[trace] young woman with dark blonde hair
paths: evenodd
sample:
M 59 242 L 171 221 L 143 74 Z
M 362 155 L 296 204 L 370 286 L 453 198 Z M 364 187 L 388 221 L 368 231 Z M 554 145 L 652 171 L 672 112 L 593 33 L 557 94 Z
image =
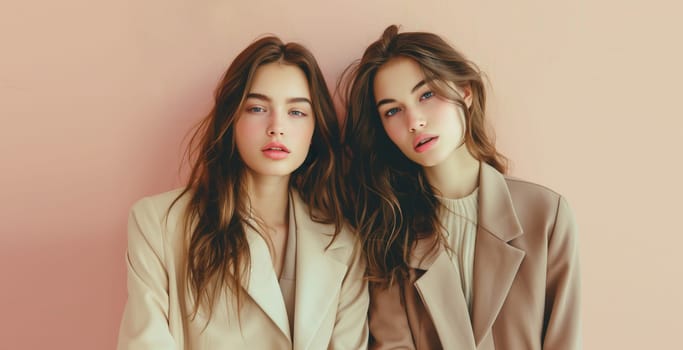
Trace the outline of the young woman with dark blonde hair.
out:
M 506 176 L 507 163 L 486 131 L 485 112 L 486 95 L 481 75 L 475 66 L 439 36 L 424 32 L 398 33 L 397 26 L 389 26 L 366 50 L 359 62 L 348 69 L 344 81 L 348 109 L 345 130 L 345 144 L 351 157 L 348 186 L 352 205 L 346 214 L 362 236 L 367 257 L 370 294 L 369 323 L 372 349 L 577 349 L 581 347 L 579 307 L 580 294 L 577 233 L 572 213 L 565 199 L 546 187 Z
M 128 262 L 128 296 L 119 336 L 119 349 L 357 349 L 366 347 L 368 295 L 364 279 L 365 263 L 356 238 L 343 223 L 338 156 L 340 150 L 338 121 L 323 76 L 312 54 L 296 42 L 285 44 L 275 37 L 266 37 L 255 42 L 239 54 L 230 66 L 216 90 L 214 108 L 202 122 L 193 138 L 193 167 L 185 188 L 141 199 L 133 207 L 129 221 Z

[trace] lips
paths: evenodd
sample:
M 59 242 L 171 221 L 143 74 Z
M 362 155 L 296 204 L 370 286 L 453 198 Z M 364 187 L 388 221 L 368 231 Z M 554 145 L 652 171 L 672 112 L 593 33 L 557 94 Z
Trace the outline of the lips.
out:
M 275 160 L 279 160 L 287 158 L 290 152 L 290 150 L 284 145 L 280 143 L 276 142 L 270 142 L 262 148 L 262 153 L 268 158 Z
M 413 141 L 413 146 L 416 151 L 420 152 L 425 150 L 438 139 L 438 135 L 428 134 L 420 134 L 415 137 Z
M 262 151 L 276 151 L 288 153 L 291 153 L 289 149 L 283 144 L 276 142 L 270 142 L 262 148 Z

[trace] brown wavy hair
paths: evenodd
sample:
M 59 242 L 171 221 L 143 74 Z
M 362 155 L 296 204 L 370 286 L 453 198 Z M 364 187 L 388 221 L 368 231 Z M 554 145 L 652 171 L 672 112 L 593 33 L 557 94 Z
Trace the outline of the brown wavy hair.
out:
M 347 68 L 341 78 L 337 88 L 343 92 L 347 110 L 344 132 L 348 169 L 350 173 L 347 179 L 350 202 L 345 213 L 351 224 L 360 232 L 368 262 L 368 277 L 370 282 L 384 286 L 403 281 L 407 276 L 410 252 L 417 240 L 427 238 L 433 242 L 432 249 L 444 241 L 438 218 L 440 204 L 426 178 L 421 166 L 409 160 L 391 141 L 383 128 L 376 104 L 374 93 L 374 79 L 379 68 L 393 58 L 404 57 L 412 59 L 419 64 L 427 82 L 436 94 L 457 104 L 463 108 L 466 122 L 465 144 L 471 154 L 477 159 L 487 163 L 503 173 L 507 171 L 507 159 L 496 150 L 493 137 L 487 130 L 485 119 L 485 107 L 486 95 L 482 75 L 476 66 L 440 37 L 432 33 L 418 32 L 398 33 L 398 26 L 392 25 L 385 29 L 381 37 L 366 49 L 361 59 Z M 460 87 L 470 87 L 473 99 L 469 109 L 453 85 Z
M 290 178 L 290 187 L 295 190 L 308 205 L 311 218 L 316 221 L 335 225 L 333 240 L 341 229 L 343 217 L 340 197 L 342 184 L 338 166 L 340 147 L 339 126 L 333 103 L 322 73 L 312 53 L 298 43 L 283 43 L 278 37 L 268 36 L 253 42 L 234 59 L 215 90 L 215 104 L 211 111 L 198 125 L 190 140 L 187 155 L 192 167 L 187 183 L 184 189 L 171 205 L 175 205 L 182 196 L 190 196 L 184 215 L 184 225 L 186 236 L 184 251 L 186 255 L 183 292 L 190 292 L 194 300 L 191 317 L 195 317 L 201 305 L 207 305 L 210 319 L 212 307 L 225 286 L 236 295 L 238 316 L 244 292 L 242 284 L 248 281 L 250 255 L 245 229 L 249 215 L 245 176 L 245 165 L 237 150 L 234 127 L 256 71 L 262 65 L 274 62 L 292 65 L 300 68 L 307 78 L 315 121 L 315 127 L 309 152 L 303 164 L 293 172 Z

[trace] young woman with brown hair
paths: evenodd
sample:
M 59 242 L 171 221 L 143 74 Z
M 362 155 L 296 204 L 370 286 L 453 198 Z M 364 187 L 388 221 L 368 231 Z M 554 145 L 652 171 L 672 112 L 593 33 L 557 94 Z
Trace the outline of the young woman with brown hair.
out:
M 429 33 L 398 33 L 397 26 L 391 26 L 366 49 L 360 61 L 347 70 L 344 81 L 348 108 L 345 130 L 345 143 L 351 157 L 348 186 L 353 206 L 346 214 L 362 236 L 367 257 L 371 294 L 369 322 L 372 349 L 580 349 L 579 278 L 577 234 L 571 210 L 562 196 L 542 186 L 505 176 L 507 160 L 496 150 L 493 140 L 486 132 L 484 83 L 476 67 L 439 36 Z
M 340 148 L 338 121 L 322 74 L 311 52 L 296 43 L 285 44 L 275 37 L 266 37 L 251 44 L 233 61 L 216 90 L 215 107 L 201 123 L 192 140 L 194 161 L 187 185 L 181 189 L 145 198 L 134 204 L 129 221 L 128 262 L 128 296 L 119 336 L 119 349 L 354 349 L 367 347 L 367 284 L 363 279 L 365 264 L 356 237 L 343 225 L 338 158 Z

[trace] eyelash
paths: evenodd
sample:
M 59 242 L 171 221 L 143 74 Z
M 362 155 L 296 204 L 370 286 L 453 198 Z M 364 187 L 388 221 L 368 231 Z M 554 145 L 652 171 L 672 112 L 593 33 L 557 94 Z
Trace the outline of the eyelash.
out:
M 253 106 L 255 107 L 249 107 L 246 111 L 253 113 L 262 113 L 266 111 L 266 109 L 262 107 L 258 106 Z M 304 112 L 299 110 L 293 110 L 289 112 L 289 114 L 294 116 L 295 117 L 305 117 L 308 115 Z
M 395 107 L 386 111 L 384 114 L 386 117 L 390 117 L 395 115 L 396 113 L 400 112 L 400 109 L 396 107 Z
M 299 113 L 294 116 L 298 117 L 304 117 L 308 115 L 302 111 L 298 110 L 293 110 L 289 112 L 291 113 L 289 114 L 295 113 Z
M 250 107 L 246 110 L 249 112 L 256 113 L 264 112 L 265 110 L 265 108 L 258 106 L 254 106 L 256 107 Z
M 429 99 L 435 96 L 435 94 L 431 91 L 427 91 L 421 95 L 419 99 L 420 101 L 424 101 Z M 400 112 L 400 108 L 396 107 L 395 107 L 388 110 L 384 113 L 385 117 L 389 117 L 393 116 L 397 113 Z
M 420 96 L 420 100 L 423 101 L 428 99 L 436 95 L 431 91 L 428 91 L 426 92 Z

